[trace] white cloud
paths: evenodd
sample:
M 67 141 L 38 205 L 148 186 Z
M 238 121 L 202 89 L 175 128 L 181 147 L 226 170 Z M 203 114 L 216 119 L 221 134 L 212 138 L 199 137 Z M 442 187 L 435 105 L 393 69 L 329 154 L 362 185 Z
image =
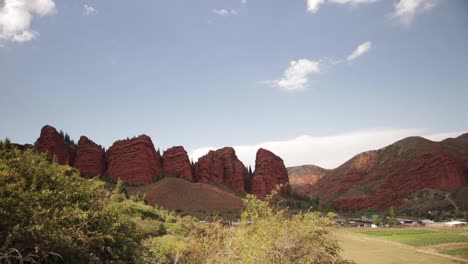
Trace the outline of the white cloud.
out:
M 247 0 L 241 0 L 242 5 L 243 4 L 246 4 L 247 2 Z
M 85 4 L 84 3 L 83 10 L 83 15 L 87 16 L 93 14 L 97 12 L 97 10 L 92 6 Z
M 233 9 L 229 10 L 225 9 L 212 9 L 213 13 L 219 16 L 224 16 L 237 15 L 238 13 L 237 11 Z
M 242 145 L 234 146 L 236 153 L 239 158 L 246 166 L 251 165 L 253 168 L 255 164 L 255 156 L 257 151 L 260 147 L 268 149 L 283 159 L 286 166 L 295 166 L 307 164 L 313 164 L 330 169 L 335 168 L 348 160 L 354 156 L 365 151 L 380 149 L 406 137 L 420 135 L 428 139 L 439 141 L 446 138 L 459 136 L 463 132 L 452 132 L 436 134 L 427 134 L 423 131 L 419 129 L 374 129 L 370 130 L 325 136 L 316 136 L 304 135 L 291 139 L 280 141 L 265 142 L 251 145 Z M 189 151 L 191 157 L 195 162 L 200 157 L 204 155 L 210 150 L 218 149 L 218 147 L 204 147 Z
M 319 9 L 321 5 L 325 3 L 342 4 L 342 5 L 347 4 L 351 5 L 356 6 L 360 4 L 368 4 L 378 2 L 381 0 L 307 0 L 307 11 L 311 13 L 316 13 Z
M 53 0 L 5 0 L 3 5 L 0 9 L 0 42 L 27 42 L 36 38 L 40 34 L 30 29 L 33 18 L 37 16 L 41 17 L 44 16 L 54 14 L 55 10 L 55 4 Z
M 285 71 L 282 78 L 271 82 L 273 85 L 278 87 L 286 91 L 291 91 L 304 90 L 309 82 L 309 79 L 312 74 L 320 73 L 320 62 L 306 59 L 298 59 L 300 60 L 290 62 L 289 67 Z
M 347 58 L 348 61 L 351 61 L 360 57 L 371 49 L 372 45 L 373 44 L 369 41 L 368 41 L 359 45 Z
M 321 5 L 326 1 L 324 0 L 307 0 L 307 11 L 311 13 L 315 13 L 319 10 L 320 6 Z
M 411 24 L 414 19 L 414 17 L 418 14 L 428 11 L 432 9 L 436 6 L 439 1 L 437 0 L 399 0 L 399 2 L 395 3 L 393 12 L 390 14 L 390 18 L 395 19 L 399 19 L 403 23 L 407 25 Z

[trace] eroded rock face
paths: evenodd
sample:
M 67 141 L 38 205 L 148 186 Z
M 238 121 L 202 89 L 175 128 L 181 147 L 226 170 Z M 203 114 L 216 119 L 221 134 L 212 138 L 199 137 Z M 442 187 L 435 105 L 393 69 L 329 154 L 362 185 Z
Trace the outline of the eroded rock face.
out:
M 193 180 L 192 171 L 191 165 L 186 151 L 182 146 L 178 146 L 166 150 L 163 155 L 162 160 L 162 170 L 165 175 L 175 176 L 191 181 Z
M 46 152 L 55 157 L 58 163 L 64 165 L 74 165 L 75 158 L 76 152 L 76 148 L 71 144 L 66 143 L 62 135 L 60 135 L 54 127 L 47 125 L 41 129 L 41 133 L 40 137 L 36 141 L 34 146 L 37 151 L 42 152 Z
M 323 168 L 313 165 L 302 165 L 304 166 L 289 167 L 287 168 L 291 189 L 292 192 L 298 194 L 302 196 L 306 196 L 312 191 L 313 187 L 322 177 L 326 175 L 329 171 Z
M 328 202 L 332 207 L 350 209 L 383 208 L 404 203 L 407 196 L 425 188 L 444 191 L 453 191 L 468 183 L 468 177 L 464 169 L 468 161 L 468 142 L 462 138 L 450 139 L 439 142 L 434 142 L 418 137 L 413 137 L 404 139 L 382 149 L 359 154 L 341 166 L 333 170 L 320 180 L 314 187 L 313 193 L 323 202 Z
M 290 190 L 288 174 L 286 168 L 282 159 L 271 152 L 265 149 L 260 148 L 257 152 L 256 157 L 256 161 L 255 170 L 253 174 L 253 178 L 251 184 L 252 195 L 253 194 L 260 198 L 265 198 L 265 196 L 271 193 L 275 189 L 277 185 L 283 185 L 280 191 L 283 194 L 287 194 Z
M 84 136 L 82 136 L 78 142 L 78 146 L 76 158 L 74 166 L 84 175 L 88 177 L 92 177 L 100 175 L 104 175 L 106 168 L 106 163 L 105 152 L 103 148 Z
M 246 176 L 246 169 L 243 163 L 236 157 L 235 150 L 231 147 L 224 147 L 226 148 L 219 149 L 215 151 L 211 151 L 206 155 L 200 158 L 195 165 L 194 172 L 194 177 L 197 182 L 208 183 L 212 182 L 217 183 L 223 183 L 231 187 L 236 191 L 245 191 L 245 187 L 244 183 Z
M 155 151 L 155 149 L 150 137 L 143 135 L 132 139 L 119 141 L 115 142 L 109 149 L 107 153 L 108 165 L 108 178 L 116 180 L 120 178 L 124 183 L 133 185 L 148 184 L 152 182 L 153 177 L 160 174 L 162 170 L 161 165 L 161 158 L 159 153 Z

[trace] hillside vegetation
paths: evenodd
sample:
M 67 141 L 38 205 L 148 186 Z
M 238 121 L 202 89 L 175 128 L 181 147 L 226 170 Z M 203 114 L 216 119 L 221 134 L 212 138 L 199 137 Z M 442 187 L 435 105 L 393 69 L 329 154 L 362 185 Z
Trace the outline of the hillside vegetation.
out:
M 44 154 L 38 154 L 32 150 L 21 151 L 12 149 L 9 145 L 1 144 L 0 153 L 0 263 L 347 263 L 339 256 L 340 248 L 333 237 L 334 223 L 330 217 L 311 212 L 302 213 L 290 218 L 285 216 L 284 210 L 277 206 L 270 200 L 262 201 L 249 194 L 244 202 L 245 206 L 240 225 L 235 228 L 224 227 L 219 221 L 203 224 L 191 217 L 179 217 L 173 212 L 147 205 L 143 195 L 129 195 L 120 181 L 111 193 L 105 187 L 105 183 L 97 179 L 83 179 L 75 169 L 55 163 Z

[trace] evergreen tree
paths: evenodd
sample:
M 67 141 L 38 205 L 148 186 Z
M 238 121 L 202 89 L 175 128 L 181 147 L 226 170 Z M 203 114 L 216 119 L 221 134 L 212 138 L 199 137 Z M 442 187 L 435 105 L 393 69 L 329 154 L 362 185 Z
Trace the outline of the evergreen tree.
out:
M 66 132 L 65 134 L 65 138 L 64 139 L 66 143 L 70 143 L 71 141 L 70 142 L 70 137 Z
M 249 164 L 248 171 L 248 175 L 250 179 L 253 178 L 253 174 L 251 166 Z
M 125 194 L 126 196 L 128 195 L 127 191 L 124 186 L 123 181 L 119 178 L 116 185 L 116 191 L 121 194 Z
M 389 217 L 394 218 L 397 216 L 398 212 L 397 208 L 394 206 L 392 206 L 388 208 L 388 213 Z
M 3 147 L 6 149 L 12 148 L 11 147 L 11 142 L 9 138 L 7 137 L 6 137 L 3 143 Z

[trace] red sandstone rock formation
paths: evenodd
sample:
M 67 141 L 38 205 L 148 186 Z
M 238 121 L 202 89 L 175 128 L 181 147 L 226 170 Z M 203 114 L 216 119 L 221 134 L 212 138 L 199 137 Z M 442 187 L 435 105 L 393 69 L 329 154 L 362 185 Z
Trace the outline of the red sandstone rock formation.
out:
M 313 194 L 320 198 L 321 204 L 328 202 L 334 207 L 359 210 L 371 207 L 383 208 L 404 203 L 404 198 L 417 191 L 425 188 L 446 191 L 452 191 L 468 183 L 468 141 L 462 136 L 455 139 L 448 139 L 441 142 L 434 142 L 418 137 L 406 138 L 380 150 L 363 153 L 358 155 L 339 167 L 333 170 L 320 180 L 314 187 Z
M 194 177 L 197 182 L 208 183 L 212 182 L 217 183 L 223 183 L 231 187 L 237 191 L 245 191 L 245 187 L 244 183 L 246 176 L 246 169 L 244 165 L 237 157 L 233 148 L 229 147 L 223 148 L 215 151 L 211 151 L 206 155 L 200 158 L 195 165 L 194 172 Z
M 256 157 L 256 161 L 255 170 L 253 174 L 253 178 L 251 182 L 251 190 L 253 194 L 260 198 L 265 198 L 265 196 L 271 193 L 275 189 L 277 185 L 285 185 L 281 190 L 281 194 L 287 194 L 290 190 L 288 174 L 286 168 L 282 159 L 271 152 L 262 148 L 257 151 Z
M 190 162 L 186 151 L 182 146 L 178 146 L 166 150 L 163 155 L 162 160 L 162 170 L 165 175 L 175 176 L 191 181 L 193 180 L 192 174 L 192 170 Z
M 124 183 L 133 185 L 148 184 L 152 182 L 153 177 L 161 173 L 161 160 L 160 155 L 155 149 L 150 137 L 142 135 L 132 139 L 119 141 L 115 142 L 109 149 L 107 153 L 108 165 L 108 177 L 115 180 L 120 178 Z
M 40 152 L 46 152 L 55 157 L 58 163 L 63 165 L 67 164 L 72 166 L 74 163 L 76 153 L 76 149 L 74 145 L 67 143 L 62 135 L 60 135 L 54 127 L 47 125 L 41 129 L 41 134 L 35 143 L 35 149 Z
M 88 177 L 91 177 L 99 175 L 104 175 L 106 168 L 105 156 L 105 152 L 103 148 L 84 136 L 82 136 L 78 142 L 78 146 L 76 158 L 74 166 L 84 175 Z

